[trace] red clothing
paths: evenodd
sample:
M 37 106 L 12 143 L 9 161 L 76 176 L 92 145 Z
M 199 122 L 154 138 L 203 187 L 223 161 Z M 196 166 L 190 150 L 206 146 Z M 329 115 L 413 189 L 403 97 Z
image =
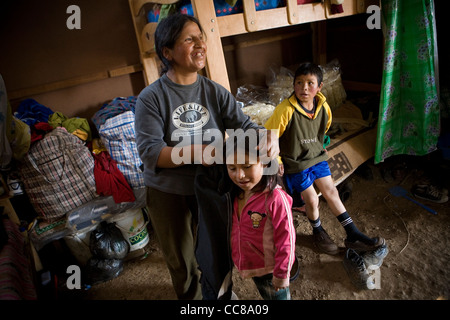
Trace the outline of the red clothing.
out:
M 31 132 L 31 144 L 40 140 L 42 140 L 46 133 L 47 133 L 53 130 L 53 127 L 46 122 L 37 122 L 32 126 L 30 130 Z
M 290 272 L 295 259 L 295 250 L 296 232 L 293 223 L 293 218 L 291 210 L 292 204 L 292 198 L 279 186 L 270 194 L 266 192 L 252 195 L 243 208 L 239 220 L 238 215 L 238 200 L 234 199 L 233 210 L 233 219 L 231 239 L 232 253 L 233 260 L 242 277 L 246 278 L 273 273 L 273 286 L 284 287 L 289 285 Z
M 104 151 L 99 154 L 93 154 L 95 162 L 94 170 L 94 174 L 96 185 L 96 191 L 99 195 L 104 196 L 112 195 L 114 199 L 115 203 L 128 202 L 135 202 L 135 197 L 132 188 L 126 180 L 122 172 L 118 168 L 116 163 L 107 152 Z

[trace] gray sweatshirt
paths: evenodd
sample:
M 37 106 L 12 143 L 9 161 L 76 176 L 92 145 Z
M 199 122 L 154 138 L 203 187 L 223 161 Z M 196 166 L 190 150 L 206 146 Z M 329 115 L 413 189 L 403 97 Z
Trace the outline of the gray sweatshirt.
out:
M 248 116 L 244 114 L 231 93 L 222 86 L 203 76 L 199 75 L 197 81 L 190 85 L 181 85 L 173 82 L 165 75 L 142 90 L 138 97 L 135 108 L 135 125 L 137 149 L 144 166 L 144 178 L 146 186 L 152 187 L 164 192 L 185 195 L 194 195 L 194 177 L 197 164 L 190 164 L 168 169 L 156 167 L 157 160 L 163 147 L 168 146 L 180 146 L 193 143 L 200 144 L 211 144 L 211 139 L 208 135 L 219 130 L 223 135 L 226 129 L 237 129 L 260 128 L 256 123 L 252 122 Z

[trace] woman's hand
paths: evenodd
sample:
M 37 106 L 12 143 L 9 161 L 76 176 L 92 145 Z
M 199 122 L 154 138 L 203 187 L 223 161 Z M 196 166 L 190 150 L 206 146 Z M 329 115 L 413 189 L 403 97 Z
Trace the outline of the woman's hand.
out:
M 279 147 L 278 138 L 275 130 L 263 130 L 264 134 L 260 137 L 260 142 L 257 148 L 258 148 L 259 152 L 261 156 L 266 156 L 271 160 L 275 159 L 278 155 L 280 151 Z
M 278 174 L 281 178 L 284 174 L 284 167 L 283 163 L 279 163 Z

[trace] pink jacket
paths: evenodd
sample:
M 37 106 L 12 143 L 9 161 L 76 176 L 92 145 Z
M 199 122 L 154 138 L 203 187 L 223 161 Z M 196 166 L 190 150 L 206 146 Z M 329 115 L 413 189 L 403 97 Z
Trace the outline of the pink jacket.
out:
M 238 217 L 238 200 L 234 199 L 233 210 L 233 220 L 231 237 L 232 255 L 233 260 L 242 277 L 246 278 L 273 273 L 273 285 L 279 287 L 289 286 L 290 272 L 295 259 L 295 252 L 296 232 L 293 223 L 293 218 L 291 210 L 292 204 L 292 198 L 278 185 L 269 197 L 267 192 L 252 195 L 243 209 L 239 220 Z

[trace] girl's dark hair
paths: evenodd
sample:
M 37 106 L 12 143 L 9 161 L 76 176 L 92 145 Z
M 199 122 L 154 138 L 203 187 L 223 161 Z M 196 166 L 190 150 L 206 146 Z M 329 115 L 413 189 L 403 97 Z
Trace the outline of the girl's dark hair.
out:
M 168 71 L 171 67 L 171 63 L 164 57 L 163 52 L 164 47 L 171 49 L 174 47 L 176 41 L 179 37 L 184 27 L 187 22 L 193 22 L 197 24 L 201 32 L 203 33 L 203 30 L 199 22 L 195 17 L 177 12 L 169 15 L 165 18 L 161 20 L 158 24 L 154 34 L 155 48 L 157 54 L 162 63 L 160 75 L 162 75 Z
M 301 64 L 300 64 L 298 68 L 296 69 L 294 77 L 294 84 L 297 77 L 301 75 L 306 75 L 311 74 L 316 76 L 317 78 L 318 84 L 322 83 L 323 79 L 323 73 L 321 67 L 318 65 L 310 62 L 306 62 Z
M 259 159 L 260 155 L 259 150 L 255 149 L 255 145 L 249 136 L 243 132 L 231 137 L 226 141 L 226 146 L 233 141 L 233 149 L 226 147 L 225 150 L 226 154 L 225 159 L 226 159 L 231 155 L 235 155 L 239 152 L 243 152 L 248 155 L 250 159 Z M 269 190 L 269 195 L 273 191 L 278 184 L 282 184 L 281 179 L 278 174 L 278 169 L 272 174 L 263 174 L 263 175 L 259 183 L 255 185 L 252 191 L 257 192 L 261 192 L 268 188 Z M 231 192 L 232 197 L 241 195 L 242 191 L 237 185 L 233 184 Z M 256 145 L 259 145 L 259 142 L 262 135 L 254 129 L 248 129 L 251 130 L 255 130 L 256 134 Z M 277 164 L 276 159 L 266 165 L 272 166 Z

